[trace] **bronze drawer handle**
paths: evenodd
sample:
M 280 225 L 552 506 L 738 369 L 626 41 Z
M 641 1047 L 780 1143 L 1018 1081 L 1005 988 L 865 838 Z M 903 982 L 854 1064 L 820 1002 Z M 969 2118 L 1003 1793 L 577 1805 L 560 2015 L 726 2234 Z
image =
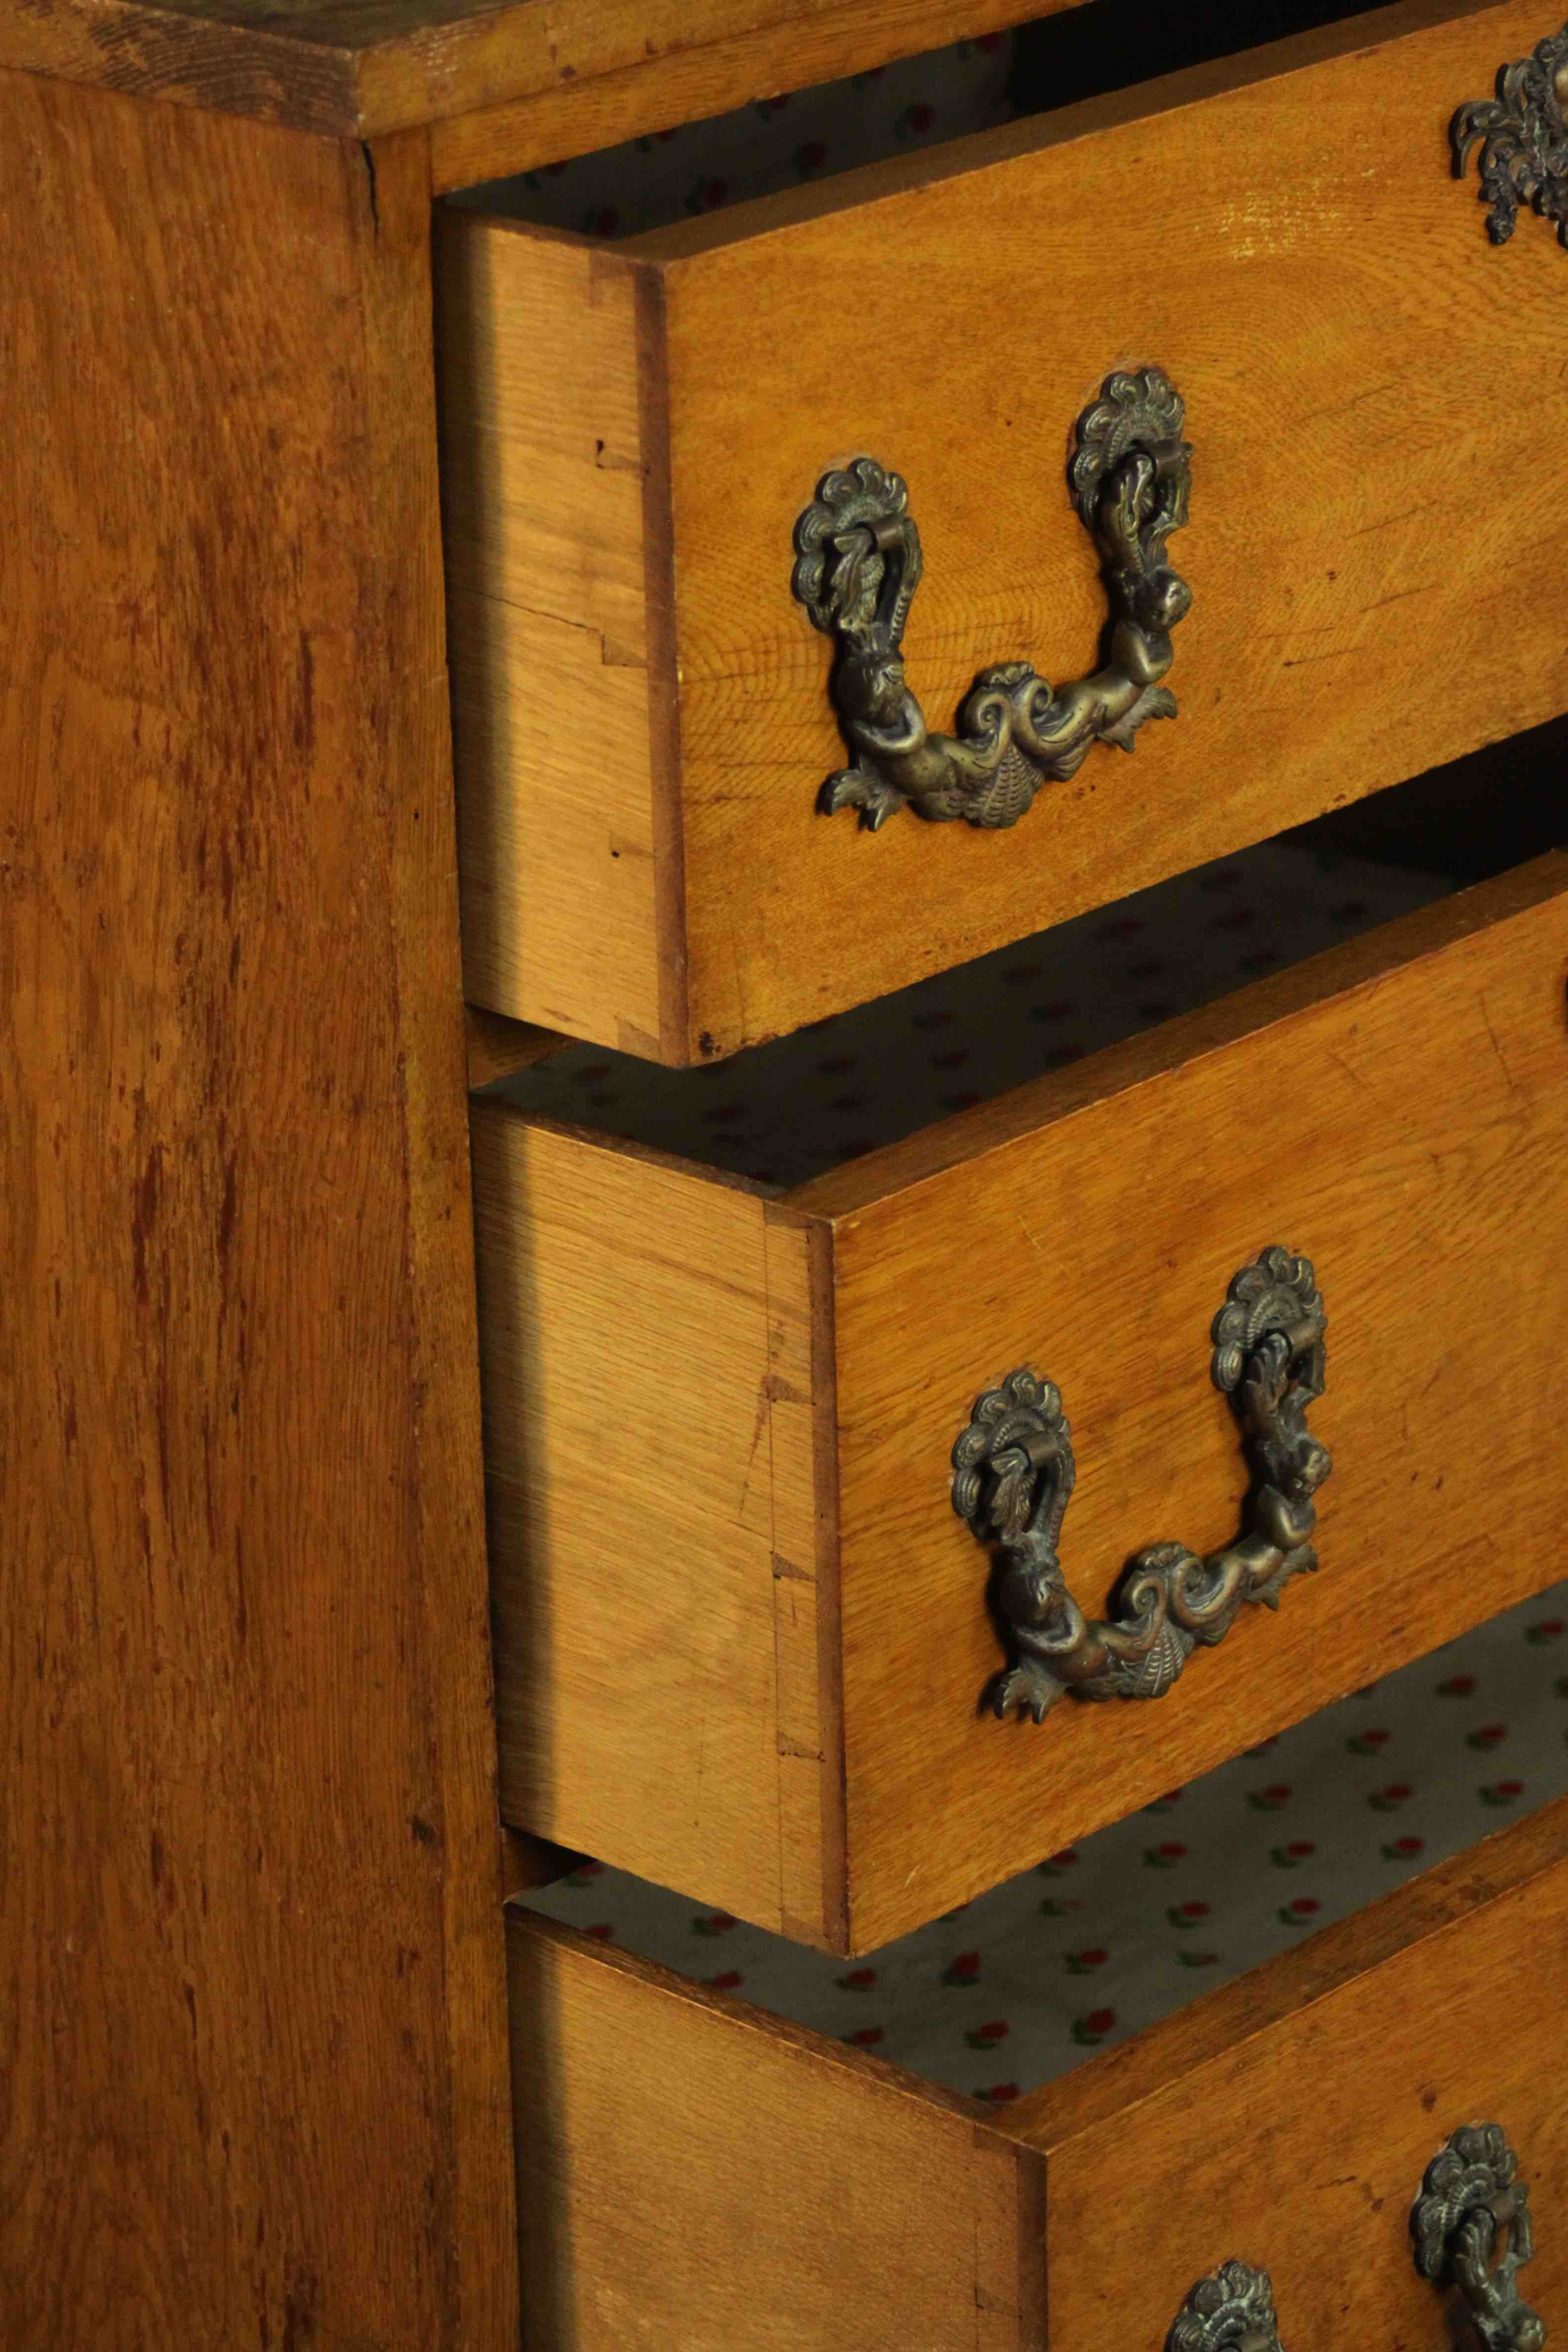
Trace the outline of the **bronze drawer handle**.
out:
M 1023 1367 L 978 1399 L 970 1423 L 953 1446 L 952 1505 L 978 1538 L 998 1547 L 993 1603 L 1005 1628 L 1015 1661 L 994 1684 L 990 1701 L 998 1717 L 1016 1708 L 1039 1722 L 1067 1690 L 1089 1699 L 1159 1697 L 1174 1683 L 1194 1648 L 1223 1640 L 1244 1601 L 1275 1607 L 1289 1578 L 1315 1569 L 1313 1496 L 1331 1470 L 1331 1456 L 1305 1426 L 1306 1408 L 1324 1391 L 1326 1320 L 1310 1261 L 1274 1245 L 1237 1274 L 1213 1327 L 1212 1378 L 1235 1407 L 1253 1480 L 1244 1532 L 1234 1545 L 1202 1559 L 1179 1542 L 1163 1542 L 1139 1554 L 1115 1588 L 1107 1621 L 1088 1621 L 1065 1585 L 1056 1547 L 1077 1474 L 1069 1431 L 1057 1387 Z
M 1166 2352 L 1282 2352 L 1268 2273 L 1238 2259 L 1232 2259 L 1194 2285 L 1167 2337 Z
M 1557 225 L 1559 243 L 1568 248 L 1568 136 L 1557 79 L 1568 70 L 1568 26 L 1541 41 L 1530 58 L 1500 67 L 1493 99 L 1463 104 L 1449 125 L 1454 177 L 1467 178 L 1473 151 L 1479 145 L 1479 199 L 1489 206 L 1486 230 L 1493 245 L 1502 247 L 1512 236 L 1521 204 Z
M 1486 2352 L 1540 2352 L 1546 2341 L 1545 2323 L 1520 2297 L 1516 2276 L 1534 2253 L 1528 2187 L 1517 2178 L 1518 2159 L 1498 2124 L 1484 2124 L 1458 2128 L 1427 2167 L 1410 2220 L 1418 2274 L 1441 2287 L 1458 2287 L 1468 2309 L 1474 2333 Z M 1508 2249 L 1494 2261 L 1499 2237 L 1507 2229 Z
M 1191 448 L 1183 439 L 1184 401 L 1157 367 L 1108 375 L 1100 396 L 1078 419 L 1068 477 L 1075 507 L 1100 550 L 1111 609 L 1108 664 L 1058 693 L 1025 661 L 1015 661 L 984 670 L 961 709 L 956 738 L 930 733 L 920 705 L 906 685 L 900 640 L 923 564 L 904 480 L 865 455 L 826 473 L 795 526 L 793 591 L 816 627 L 836 642 L 829 694 L 856 763 L 827 779 L 817 802 L 824 814 L 854 807 L 871 832 L 906 804 L 935 822 L 960 818 L 981 828 L 1008 827 L 1028 810 L 1042 782 L 1070 778 L 1097 740 L 1132 751 L 1138 729 L 1150 718 L 1176 716 L 1175 698 L 1162 683 L 1173 662 L 1170 632 L 1191 607 L 1191 590 L 1166 562 L 1166 539 L 1188 516 Z

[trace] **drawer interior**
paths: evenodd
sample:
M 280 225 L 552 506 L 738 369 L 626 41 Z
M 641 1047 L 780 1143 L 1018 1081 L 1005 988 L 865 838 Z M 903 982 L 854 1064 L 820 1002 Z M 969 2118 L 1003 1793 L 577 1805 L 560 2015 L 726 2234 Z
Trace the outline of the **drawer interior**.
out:
M 529 1909 L 937 2084 L 1003 2109 L 1079 2065 L 1095 2051 L 1125 2042 L 1218 1986 L 1300 1946 L 1304 1938 L 1568 1790 L 1568 1582 L 1501 1615 L 863 1960 L 847 1965 L 592 1861 L 524 1899 Z
M 1097 2352 L 1108 2340 L 1157 2347 L 1196 2281 L 1236 2255 L 1268 2272 L 1286 2342 L 1418 2347 L 1472 2342 L 1459 2295 L 1420 2276 L 1412 2259 L 1411 2207 L 1433 2161 L 1460 2126 L 1496 2123 L 1515 2152 L 1538 2229 L 1521 2294 L 1555 2336 L 1568 2295 L 1568 2240 L 1555 2223 L 1568 2200 L 1568 2118 L 1562 2102 L 1568 1801 L 1541 1807 L 1025 2096 L 990 2105 L 532 1913 L 513 1908 L 508 1932 L 526 2339 L 542 2352 L 620 2352 L 628 2342 L 692 2352 Z

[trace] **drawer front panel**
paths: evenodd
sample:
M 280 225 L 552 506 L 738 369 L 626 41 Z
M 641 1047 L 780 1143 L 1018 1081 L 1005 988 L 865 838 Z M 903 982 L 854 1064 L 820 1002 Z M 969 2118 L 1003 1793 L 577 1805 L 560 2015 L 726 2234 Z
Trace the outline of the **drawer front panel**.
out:
M 1339 2343 L 1352 2325 L 1368 2342 L 1435 2352 L 1452 2340 L 1450 2302 L 1414 2273 L 1407 2218 L 1428 2161 L 1458 2126 L 1495 2120 L 1511 2141 L 1531 2191 L 1538 2247 L 1521 2292 L 1555 2328 L 1568 2302 L 1568 2131 L 1560 2094 L 1568 1980 L 1568 1802 L 1546 1810 L 1020 2103 L 1000 2126 L 974 2104 L 521 1913 L 511 1918 L 513 2064 L 531 2343 L 586 2352 L 629 2342 L 708 2352 L 841 2352 L 845 2344 L 945 2352 L 1098 2352 L 1108 2337 L 1157 2352 L 1194 2280 L 1236 2253 L 1269 2272 L 1286 2343 Z
M 833 1217 L 846 1765 L 852 1933 L 868 1948 L 929 1918 L 1537 1589 L 1558 1570 L 1568 1469 L 1549 1365 L 1568 1300 L 1563 1253 L 1568 1109 L 1568 860 L 1557 857 L 1423 914 L 1079 1069 L 1079 1106 L 1030 1125 L 1030 1091 L 805 1190 L 799 1198 Z M 1172 1538 L 1204 1555 L 1237 1538 L 1247 1482 L 1234 1415 L 1210 1379 L 1210 1325 L 1233 1273 L 1275 1242 L 1310 1257 L 1328 1310 L 1328 1389 L 1309 1417 L 1336 1465 L 1317 1499 L 1319 1571 L 1289 1581 L 1277 1610 L 1244 1608 L 1219 1649 L 1197 1651 L 1176 1685 L 1153 1703 L 1061 1701 L 1044 1724 L 994 1721 L 975 1704 L 999 1663 L 981 1548 L 948 1506 L 949 1454 L 976 1394 L 1023 1364 L 1058 1383 L 1072 1427 L 1079 1475 L 1058 1541 L 1068 1587 L 1093 1619 L 1132 1554 Z
M 1562 1245 L 1568 1128 L 1568 859 L 1553 856 L 773 1201 L 698 1171 L 483 1105 L 474 1123 L 504 1808 L 513 1823 L 833 1950 L 871 1950 L 1554 1580 L 1568 1481 L 1551 1365 L 1568 1304 Z M 1130 1555 L 1169 1538 L 1205 1555 L 1237 1537 L 1248 1481 L 1234 1419 L 1210 1379 L 1210 1324 L 1234 1272 L 1276 1241 L 1311 1257 L 1328 1309 L 1328 1389 L 1310 1417 L 1336 1465 L 1318 1498 L 1320 1571 L 1289 1582 L 1278 1613 L 1252 1606 L 1156 1703 L 1061 1701 L 1044 1724 L 995 1721 L 981 1702 L 1005 1660 L 987 1603 L 988 1556 L 952 1508 L 952 1450 L 978 1393 L 1024 1365 L 1060 1386 L 1079 1469 L 1058 1547 L 1068 1591 L 1096 1618 Z
M 1548 228 L 1528 221 L 1504 254 L 1489 246 L 1474 191 L 1449 175 L 1448 120 L 1541 35 L 1539 10 L 1416 3 L 1012 130 L 611 248 L 465 215 L 445 228 L 447 468 L 470 993 L 500 1010 L 677 1061 L 728 1051 L 912 981 L 1552 715 L 1560 704 L 1568 556 L 1538 487 L 1568 401 L 1558 362 L 1563 258 Z M 1092 668 L 1107 608 L 1094 549 L 1072 509 L 1062 460 L 1070 426 L 1110 368 L 1154 363 L 1183 393 L 1194 455 L 1192 514 L 1170 551 L 1194 595 L 1169 676 L 1181 715 L 1142 729 L 1135 760 L 1100 747 L 1010 831 L 895 816 L 874 837 L 815 807 L 818 783 L 846 760 L 826 693 L 829 654 L 790 594 L 791 534 L 826 466 L 864 450 L 905 476 L 926 562 L 903 637 L 910 685 L 939 730 L 987 665 L 1026 658 L 1058 685 Z

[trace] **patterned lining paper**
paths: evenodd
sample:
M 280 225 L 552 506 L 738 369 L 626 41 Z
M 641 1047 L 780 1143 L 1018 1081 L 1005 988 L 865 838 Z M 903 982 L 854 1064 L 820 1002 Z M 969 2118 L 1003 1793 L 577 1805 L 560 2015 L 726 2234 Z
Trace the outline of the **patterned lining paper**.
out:
M 1013 47 L 1011 36 L 996 32 L 835 82 L 762 100 L 727 115 L 653 134 L 584 157 L 468 190 L 452 202 L 598 237 L 626 236 L 1005 122 L 1015 115 L 1006 94 Z
M 952 2087 L 1001 2105 L 1065 2072 L 1095 2049 L 1126 2038 L 1568 1789 L 1568 1583 L 1563 1583 L 858 1963 L 834 1960 L 597 1864 L 527 1898 L 531 1907 Z
M 489 1089 L 522 1107 L 779 1187 L 795 1184 L 1317 952 L 1444 895 L 1451 886 L 1442 878 L 1273 841 L 1207 866 L 938 977 L 706 1068 L 672 1072 L 595 1046 L 574 1047 Z

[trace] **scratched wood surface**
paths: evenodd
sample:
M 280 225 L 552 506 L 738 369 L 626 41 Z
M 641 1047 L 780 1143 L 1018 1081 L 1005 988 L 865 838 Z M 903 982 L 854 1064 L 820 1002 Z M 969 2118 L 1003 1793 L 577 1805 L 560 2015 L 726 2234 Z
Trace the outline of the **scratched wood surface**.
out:
M 454 2352 L 515 2344 L 517 2302 L 460 1013 L 432 391 L 427 177 L 418 140 L 361 149 L 9 74 L 0 77 L 0 345 L 14 429 L 0 481 L 0 1091 L 4 1542 L 0 1547 L 0 2341 L 45 2352 L 310 2346 Z
M 838 76 L 1072 4 L 1070 0 L 8 0 L 0 13 L 0 65 L 152 98 L 257 117 L 320 133 L 366 137 L 426 123 L 449 126 L 437 163 L 438 186 L 452 188 Z
M 1504 254 L 1489 245 L 1475 190 L 1451 179 L 1446 130 L 1456 105 L 1540 37 L 1527 1 L 1406 0 L 1395 8 L 965 141 L 626 241 L 601 261 L 645 275 L 637 310 L 663 331 L 633 345 L 629 324 L 588 405 L 606 409 L 637 368 L 642 420 L 667 419 L 678 761 L 651 764 L 646 730 L 635 755 L 679 803 L 662 856 L 679 864 L 637 968 L 685 959 L 686 1022 L 656 1045 L 661 1059 L 718 1055 L 913 981 L 1548 718 L 1561 707 L 1568 550 L 1541 495 L 1536 453 L 1568 417 L 1560 350 L 1561 252 L 1528 221 Z M 1093 549 L 1069 504 L 1063 463 L 1073 420 L 1114 365 L 1162 364 L 1184 394 L 1194 467 L 1191 521 L 1172 545 L 1195 601 L 1176 635 L 1177 720 L 1148 725 L 1131 759 L 1102 747 L 1011 832 L 894 818 L 875 838 L 816 810 L 817 786 L 844 759 L 826 692 L 830 652 L 790 596 L 791 530 L 826 465 L 864 449 L 906 476 L 926 558 L 906 635 L 910 683 L 942 729 L 982 667 L 1024 656 L 1058 682 L 1092 668 L 1105 606 Z M 562 247 L 543 231 L 465 214 L 454 236 L 489 249 L 468 277 L 530 330 L 447 390 L 452 426 L 519 471 L 546 399 L 539 354 L 578 330 L 547 325 Z M 543 604 L 524 573 L 525 519 L 499 520 L 498 541 L 518 541 L 510 589 L 485 583 L 495 675 L 534 663 L 531 709 L 553 706 L 537 614 L 597 627 L 591 603 Z M 591 810 L 616 790 L 628 746 L 577 721 L 579 678 L 568 666 L 549 744 L 554 797 Z M 496 704 L 481 776 L 527 856 L 534 735 Z M 611 920 L 605 894 L 574 896 L 568 921 L 588 956 Z M 518 887 L 552 898 L 548 832 Z M 613 424 L 583 415 L 578 446 L 618 447 Z M 580 536 L 607 567 L 597 504 Z M 495 1008 L 548 1021 L 501 986 Z M 565 471 L 555 463 L 534 494 L 549 507 Z
M 871 1950 L 1552 1580 L 1568 1485 L 1549 1366 L 1564 1309 L 1562 1166 L 1568 1145 L 1568 856 L 1555 853 L 766 1202 L 738 1182 L 486 1104 L 478 1167 L 505 1801 L 515 1823 L 833 1949 Z M 1330 1390 L 1311 1416 L 1337 1464 L 1321 1498 L 1320 1574 L 1292 1581 L 1277 1614 L 1254 1609 L 1155 1706 L 1060 1706 L 1045 1727 L 994 1721 L 980 1702 L 1003 1657 L 985 1602 L 986 1557 L 950 1508 L 951 1450 L 978 1392 L 1026 1363 L 1062 1387 L 1079 1470 L 1060 1550 L 1069 1589 L 1096 1615 L 1131 1552 L 1169 1538 L 1205 1552 L 1236 1537 L 1247 1479 L 1231 1415 L 1209 1378 L 1209 1327 L 1234 1272 L 1275 1241 L 1312 1256 L 1330 1312 Z M 606 1702 L 623 1670 L 605 1651 L 607 1615 L 644 1696 L 636 1711 Z M 820 1774 L 820 1849 L 810 1847 L 799 1780 Z M 816 1717 L 797 1703 L 815 1615 Z

